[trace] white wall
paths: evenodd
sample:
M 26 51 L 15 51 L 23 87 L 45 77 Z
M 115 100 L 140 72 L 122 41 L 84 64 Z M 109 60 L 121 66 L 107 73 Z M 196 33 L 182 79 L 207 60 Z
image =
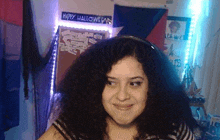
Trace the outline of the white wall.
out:
M 57 20 L 58 8 L 58 0 L 31 0 L 32 4 L 33 19 L 35 24 L 35 29 L 38 43 L 39 49 L 40 54 L 44 56 L 47 52 L 50 46 L 50 43 L 54 34 Z
M 88 14 L 103 15 L 109 15 L 109 16 L 113 15 L 113 2 L 109 0 L 76 0 L 59 0 L 59 17 L 61 17 L 61 13 L 62 11 L 78 13 Z

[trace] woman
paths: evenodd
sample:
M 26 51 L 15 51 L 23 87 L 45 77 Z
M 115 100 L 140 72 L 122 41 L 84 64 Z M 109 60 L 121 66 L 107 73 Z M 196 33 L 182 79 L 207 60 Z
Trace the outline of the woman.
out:
M 193 119 L 189 105 L 189 100 L 185 93 L 175 72 L 172 65 L 164 54 L 149 42 L 132 36 L 122 36 L 101 41 L 92 46 L 79 57 L 70 68 L 67 74 L 59 88 L 59 92 L 63 94 L 62 103 L 62 111 L 59 117 L 39 140 L 62 139 L 89 139 L 94 140 L 103 139 L 110 140 L 151 139 L 182 139 L 193 140 L 194 136 L 192 132 L 194 127 L 197 125 L 195 120 Z
M 181 26 L 179 22 L 175 21 L 172 21 L 169 25 L 170 30 L 171 34 L 176 34 L 178 30 L 179 30 Z

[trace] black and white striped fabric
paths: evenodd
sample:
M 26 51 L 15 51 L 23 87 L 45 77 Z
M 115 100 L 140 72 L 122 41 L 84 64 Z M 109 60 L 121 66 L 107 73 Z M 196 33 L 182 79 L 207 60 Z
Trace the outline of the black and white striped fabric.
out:
M 168 135 L 169 138 L 165 140 L 196 140 L 196 139 L 193 133 L 185 123 L 184 123 L 180 125 L 179 129 L 174 132 L 174 134 L 172 134 Z M 71 136 L 68 132 L 67 130 L 66 132 L 65 126 L 60 120 L 56 120 L 52 125 L 56 128 L 63 137 L 67 140 L 74 140 L 76 139 L 75 136 Z M 156 136 L 148 136 L 144 139 L 147 140 L 164 140 L 166 139 L 162 139 Z M 83 140 L 82 138 L 81 140 Z
M 194 134 L 193 133 L 185 123 L 183 124 L 181 124 L 178 132 L 177 133 L 177 138 L 175 139 L 180 140 L 196 140 Z

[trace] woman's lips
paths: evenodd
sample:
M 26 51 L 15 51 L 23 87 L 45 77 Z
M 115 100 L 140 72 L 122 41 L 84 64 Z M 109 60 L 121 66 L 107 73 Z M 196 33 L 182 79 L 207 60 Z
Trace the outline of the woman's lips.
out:
M 132 109 L 133 104 L 128 104 L 124 105 L 120 104 L 112 104 L 119 110 L 125 111 L 130 109 L 131 107 Z

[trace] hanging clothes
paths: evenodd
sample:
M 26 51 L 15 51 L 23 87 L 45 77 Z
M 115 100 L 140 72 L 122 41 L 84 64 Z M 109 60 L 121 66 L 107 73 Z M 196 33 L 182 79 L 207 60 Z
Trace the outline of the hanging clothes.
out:
M 19 125 L 19 90 L 20 88 L 21 62 L 20 56 L 21 52 L 21 46 L 23 18 L 22 12 L 23 8 L 23 0 L 0 0 L 0 140 L 4 140 L 4 132 L 11 128 Z

